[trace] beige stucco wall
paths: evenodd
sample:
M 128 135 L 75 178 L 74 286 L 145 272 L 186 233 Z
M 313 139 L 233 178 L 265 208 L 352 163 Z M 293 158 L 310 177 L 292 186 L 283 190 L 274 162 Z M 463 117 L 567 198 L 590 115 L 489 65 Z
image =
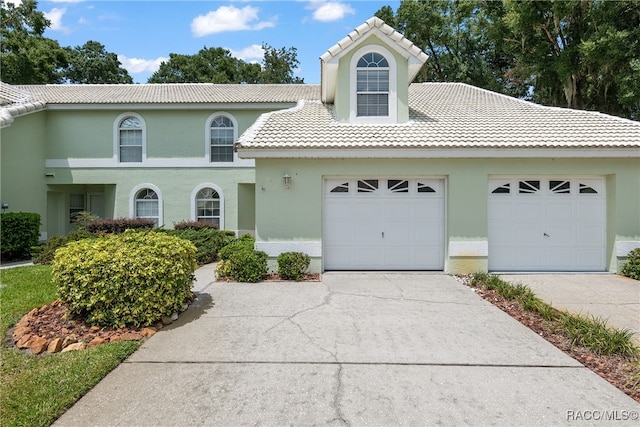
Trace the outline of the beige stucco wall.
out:
M 610 271 L 618 269 L 614 243 L 619 240 L 640 240 L 640 194 L 637 190 L 640 178 L 640 159 L 571 159 L 550 158 L 546 159 L 308 159 L 256 159 L 256 230 L 258 242 L 322 242 L 323 178 L 332 176 L 371 177 L 385 176 L 390 177 L 444 177 L 446 185 L 446 246 L 453 242 L 486 242 L 488 233 L 487 200 L 489 178 L 502 176 L 525 177 L 549 176 L 574 177 L 605 176 L 607 184 L 607 256 Z M 445 258 L 445 270 L 450 273 L 467 273 L 487 270 L 487 256 L 469 256 L 451 257 L 447 254 Z M 292 178 L 291 189 L 284 188 L 282 177 L 286 171 Z

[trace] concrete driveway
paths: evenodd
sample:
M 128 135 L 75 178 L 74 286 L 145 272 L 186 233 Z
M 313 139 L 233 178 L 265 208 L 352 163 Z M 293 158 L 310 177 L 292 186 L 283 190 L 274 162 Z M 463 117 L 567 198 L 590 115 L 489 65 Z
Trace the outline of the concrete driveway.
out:
M 607 417 L 618 421 L 602 421 L 602 425 L 631 425 L 629 418 L 637 416 L 640 405 L 449 276 L 438 274 L 368 273 L 325 273 L 322 282 L 241 284 L 213 282 L 206 269 L 199 271 L 196 302 L 177 322 L 157 333 L 56 422 L 60 426 L 114 426 L 361 425 L 365 426 L 428 425 L 592 425 Z

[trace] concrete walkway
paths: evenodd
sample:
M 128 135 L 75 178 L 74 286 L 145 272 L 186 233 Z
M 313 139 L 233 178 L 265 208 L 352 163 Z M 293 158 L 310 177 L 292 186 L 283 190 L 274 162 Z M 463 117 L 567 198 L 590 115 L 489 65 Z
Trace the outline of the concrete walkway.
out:
M 434 274 L 371 273 L 331 273 L 323 275 L 323 282 L 246 284 L 213 282 L 212 266 L 198 270 L 197 300 L 178 321 L 156 334 L 57 421 L 56 426 L 135 426 L 342 425 L 361 426 L 434 425 L 582 425 L 625 425 L 634 424 L 622 418 L 637 416 L 640 405 L 448 275 Z
M 592 316 L 605 319 L 609 325 L 620 329 L 627 329 L 634 333 L 634 337 L 640 344 L 640 281 L 614 274 L 515 274 L 513 275 L 502 275 L 503 279 L 513 283 L 520 283 L 529 287 L 536 295 L 555 308 L 586 316 Z

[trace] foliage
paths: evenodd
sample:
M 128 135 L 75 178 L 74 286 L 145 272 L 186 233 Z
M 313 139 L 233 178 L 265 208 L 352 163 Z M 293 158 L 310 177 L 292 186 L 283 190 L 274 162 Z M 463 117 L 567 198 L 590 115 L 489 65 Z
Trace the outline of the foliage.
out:
M 526 310 L 540 314 L 545 320 L 549 321 L 552 328 L 571 340 L 573 344 L 583 346 L 588 348 L 597 354 L 614 355 L 629 358 L 637 356 L 640 351 L 633 341 L 633 333 L 626 329 L 622 330 L 607 326 L 605 320 L 593 317 L 589 318 L 558 311 L 542 301 L 527 287 L 520 284 L 514 285 L 503 280 L 498 276 L 485 273 L 476 273 L 471 277 L 470 285 L 479 288 L 494 290 L 507 300 L 517 301 Z
M 219 253 L 220 260 L 216 272 L 218 277 L 232 278 L 240 282 L 256 282 L 261 280 L 267 275 L 267 254 L 262 251 L 258 251 L 254 249 L 255 239 L 250 234 L 245 234 L 238 239 L 223 247 Z
M 73 48 L 69 47 L 65 48 L 66 54 L 69 64 L 63 73 L 64 78 L 70 83 L 87 84 L 130 84 L 134 82 L 126 69 L 123 68 L 115 53 L 107 52 L 104 45 L 96 41 L 87 41 L 84 45 Z
M 284 252 L 277 256 L 277 268 L 278 274 L 282 279 L 299 281 L 303 279 L 304 275 L 310 264 L 310 258 L 307 254 L 300 252 Z
M 42 12 L 37 11 L 37 2 L 33 0 L 24 0 L 19 3 L 2 1 L 0 3 L 0 62 L 2 66 L 2 81 L 11 84 L 38 84 L 57 83 L 61 82 L 60 70 L 67 66 L 67 62 L 65 52 L 59 45 L 57 41 L 43 37 L 43 32 L 51 25 Z
M 40 215 L 36 213 L 19 212 L 15 213 L 5 213 L 0 215 L 0 226 L 1 256 L 2 260 L 22 260 L 30 258 L 31 248 L 38 245 L 39 237 L 40 219 Z
M 200 229 L 205 228 L 218 229 L 218 225 L 211 222 L 199 221 L 182 221 L 174 224 L 174 230 L 193 229 Z M 232 231 L 230 235 L 235 235 Z
M 86 223 L 84 226 L 90 233 L 95 233 L 118 234 L 125 232 L 127 230 L 149 230 L 154 228 L 155 224 L 153 220 L 142 218 L 108 218 L 104 219 L 100 219 Z
M 233 57 L 228 49 L 203 47 L 197 54 L 191 55 L 170 53 L 168 62 L 162 62 L 158 70 L 148 79 L 148 83 L 214 83 L 218 84 L 263 83 L 283 84 L 288 83 L 305 83 L 302 79 L 293 76 L 293 72 L 298 65 L 296 48 L 288 48 L 275 49 L 264 43 L 262 47 L 264 54 L 262 65 L 251 63 Z
M 32 252 L 33 258 L 32 260 L 34 264 L 50 264 L 53 260 L 57 249 L 64 246 L 70 242 L 76 241 L 88 238 L 96 237 L 96 234 L 90 232 L 83 228 L 71 232 L 65 236 L 51 236 L 46 242 L 39 246 Z
M 228 241 L 228 237 L 234 235 L 233 231 L 219 230 L 212 228 L 205 227 L 201 228 L 184 228 L 165 231 L 170 235 L 191 241 L 197 249 L 196 256 L 196 260 L 199 265 L 207 264 L 217 260 L 219 252 Z
M 58 286 L 60 298 L 69 305 L 72 314 L 84 317 L 91 324 L 116 327 L 149 325 L 180 310 L 192 297 L 191 286 L 196 265 L 195 258 L 196 249 L 193 244 L 177 237 L 155 232 L 142 232 L 130 230 L 122 234 L 109 235 L 96 239 L 88 239 L 70 243 L 57 251 L 52 266 L 52 279 Z
M 640 280 L 640 248 L 637 248 L 628 253 L 626 262 L 622 268 L 621 273 L 626 276 L 636 280 Z
M 622 330 L 614 328 L 608 326 L 605 319 L 594 317 L 587 317 L 572 315 L 566 313 L 559 317 L 559 328 L 565 336 L 571 340 L 572 344 L 587 347 L 597 354 L 608 355 L 616 355 L 629 358 L 637 355 L 638 351 L 633 342 L 633 332 L 627 329 Z
M 257 83 L 260 70 L 260 65 L 247 63 L 242 60 L 232 57 L 229 50 L 221 48 L 209 48 L 205 47 L 196 54 L 190 55 L 170 53 L 168 62 L 162 62 L 158 70 L 148 79 L 148 83 L 213 83 L 222 84 L 237 83 Z
M 297 59 L 297 49 L 293 47 L 287 49 L 283 47 L 279 49 L 274 48 L 268 45 L 263 43 L 262 48 L 264 55 L 259 82 L 265 84 L 300 84 L 304 83 L 303 79 L 294 76 L 293 73 L 300 63 Z

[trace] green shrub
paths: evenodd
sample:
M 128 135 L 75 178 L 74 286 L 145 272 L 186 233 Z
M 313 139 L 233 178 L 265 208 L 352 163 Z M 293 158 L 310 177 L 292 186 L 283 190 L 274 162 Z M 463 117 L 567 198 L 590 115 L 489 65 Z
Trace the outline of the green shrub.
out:
M 149 230 L 155 228 L 155 223 L 152 219 L 138 218 L 109 218 L 105 219 L 100 219 L 87 222 L 83 225 L 90 233 L 113 234 L 119 234 L 124 232 L 127 230 Z
M 191 287 L 196 266 L 195 259 L 196 248 L 192 243 L 177 237 L 155 232 L 141 232 L 132 230 L 118 235 L 107 235 L 103 237 L 72 242 L 57 250 L 52 266 L 52 280 L 57 284 L 60 298 L 68 304 L 72 314 L 83 317 L 90 323 L 102 326 L 122 327 L 128 325 L 149 325 L 180 310 L 192 297 Z
M 227 241 L 227 237 L 234 235 L 232 231 L 222 230 L 218 230 L 214 228 L 205 227 L 200 229 L 188 228 L 177 229 L 165 231 L 170 235 L 176 236 L 190 241 L 197 247 L 196 259 L 198 264 L 203 265 L 216 261 L 218 258 L 218 254 Z
M 640 280 L 640 247 L 631 251 L 627 256 L 627 260 L 623 267 L 621 271 L 623 275 L 631 278 L 636 280 Z
M 608 326 L 605 319 L 597 317 L 584 317 L 567 313 L 563 313 L 559 318 L 560 329 L 565 336 L 571 340 L 572 344 L 587 347 L 597 354 L 610 355 L 616 355 L 629 358 L 638 355 L 638 350 L 633 341 L 633 332 L 627 329 L 619 329 Z
M 304 275 L 310 264 L 310 258 L 307 254 L 300 252 L 284 252 L 277 256 L 278 275 L 283 279 L 299 281 L 303 279 Z
M 231 275 L 236 280 L 240 282 L 249 282 L 254 283 L 263 279 L 267 273 L 267 254 L 264 252 L 246 248 L 234 252 L 229 259 Z
M 40 215 L 36 213 L 16 212 L 18 213 L 5 213 L 0 215 L 0 238 L 1 244 L 0 257 L 4 260 L 24 260 L 30 258 L 32 247 L 37 246 L 39 241 Z
M 174 224 L 174 229 L 177 230 L 191 229 L 195 230 L 204 229 L 219 229 L 218 225 L 213 223 L 201 221 L 182 221 Z M 225 231 L 228 233 L 232 233 L 231 235 L 236 236 L 232 231 Z
M 221 260 L 218 265 L 217 272 L 218 277 L 232 278 L 240 282 L 256 282 L 262 280 L 266 275 L 268 271 L 267 266 L 267 253 L 254 250 L 255 239 L 250 234 L 246 234 L 236 239 L 222 248 L 218 254 Z
M 83 228 L 77 229 L 65 236 L 52 236 L 44 243 L 36 248 L 32 251 L 33 261 L 34 264 L 50 264 L 53 260 L 57 249 L 64 246 L 70 242 L 95 237 L 97 236 Z

